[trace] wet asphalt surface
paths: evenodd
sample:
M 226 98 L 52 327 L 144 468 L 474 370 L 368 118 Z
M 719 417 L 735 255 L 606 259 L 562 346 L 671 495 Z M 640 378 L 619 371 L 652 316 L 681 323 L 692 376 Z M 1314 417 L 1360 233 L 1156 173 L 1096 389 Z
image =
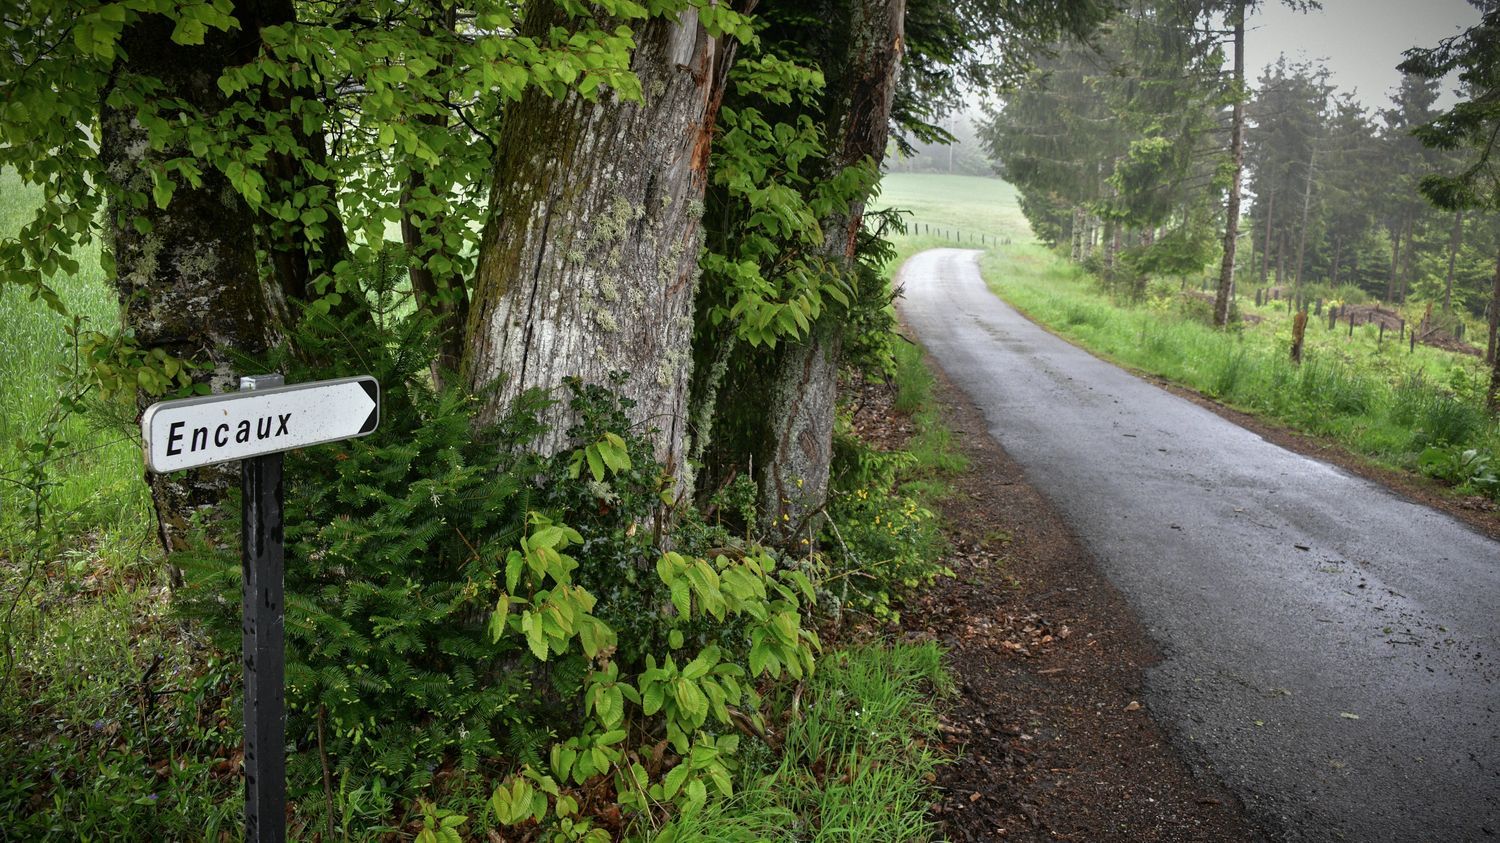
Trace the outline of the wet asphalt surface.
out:
M 1500 546 L 1444 514 L 1400 499 L 1379 486 L 1274 444 L 1052 336 L 991 295 L 979 276 L 973 250 L 939 249 L 916 255 L 902 268 L 900 312 L 932 356 L 985 414 L 992 435 L 1025 470 L 1031 483 L 1049 497 L 1131 604 L 1165 657 L 1147 673 L 1143 702 L 1195 769 L 1223 780 L 1269 839 L 1297 841 L 1500 841 Z

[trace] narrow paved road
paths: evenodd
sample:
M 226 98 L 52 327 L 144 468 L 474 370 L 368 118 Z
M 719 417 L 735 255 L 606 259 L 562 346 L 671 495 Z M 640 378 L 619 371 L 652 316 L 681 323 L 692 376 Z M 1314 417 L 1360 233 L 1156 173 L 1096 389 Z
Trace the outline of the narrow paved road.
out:
M 939 364 L 985 413 L 992 434 L 1059 509 L 1131 603 L 1165 655 L 1148 675 L 1145 702 L 1193 764 L 1207 764 L 1243 800 L 1254 821 L 1274 840 L 1456 841 L 1500 839 L 1500 547 L 1444 514 L 1405 501 L 1364 480 L 1287 450 L 1070 345 L 1025 319 L 986 290 L 971 250 L 941 249 L 916 255 L 902 268 L 900 312 Z

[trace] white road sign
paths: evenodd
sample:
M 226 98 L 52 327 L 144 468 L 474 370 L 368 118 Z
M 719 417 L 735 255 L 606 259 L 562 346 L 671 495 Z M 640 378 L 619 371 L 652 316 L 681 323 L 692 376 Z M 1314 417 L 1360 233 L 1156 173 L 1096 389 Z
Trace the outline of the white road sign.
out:
M 141 421 L 148 470 L 158 474 L 252 457 L 366 435 L 376 430 L 379 419 L 379 385 L 372 376 L 346 378 L 156 403 L 146 410 Z

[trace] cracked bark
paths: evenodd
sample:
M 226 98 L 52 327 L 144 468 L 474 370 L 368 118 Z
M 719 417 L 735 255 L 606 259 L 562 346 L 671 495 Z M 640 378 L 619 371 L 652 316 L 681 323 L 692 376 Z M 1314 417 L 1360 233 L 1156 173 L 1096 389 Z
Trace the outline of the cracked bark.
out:
M 558 100 L 533 90 L 507 111 L 498 143 L 490 213 L 483 235 L 468 321 L 464 377 L 471 388 L 486 391 L 480 421 L 500 419 L 522 393 L 538 388 L 564 400 L 544 412 L 549 429 L 533 445 L 543 455 L 563 449 L 573 420 L 560 389 L 566 376 L 601 384 L 613 370 L 632 376 L 618 392 L 636 403 L 629 415 L 641 433 L 649 431 L 657 459 L 674 472 L 683 471 L 693 307 L 709 138 L 724 52 L 689 9 L 676 19 L 654 18 L 639 26 L 632 68 L 640 78 L 644 103 L 625 103 L 606 93 L 593 103 L 571 93 Z M 565 23 L 550 0 L 529 4 L 527 30 Z
M 832 435 L 841 347 L 842 313 L 824 313 L 803 342 L 783 344 L 779 350 L 767 409 L 771 433 L 756 467 L 763 532 L 775 543 L 790 544 L 799 536 L 818 532 L 813 522 L 826 501 L 832 450 Z M 862 163 L 879 164 L 889 138 L 889 120 L 902 47 L 905 0 L 851 0 L 841 15 L 849 19 L 842 55 L 833 55 L 824 70 L 834 98 L 829 109 L 829 136 L 835 144 L 829 165 L 830 174 Z M 862 197 L 823 221 L 825 254 L 844 272 L 856 272 L 855 244 L 867 197 Z
M 106 174 L 110 217 L 109 245 L 116 264 L 115 286 L 121 306 L 123 324 L 144 350 L 159 348 L 207 367 L 194 377 L 219 392 L 235 389 L 238 377 L 237 359 L 266 352 L 275 334 L 272 305 L 274 292 L 263 287 L 256 267 L 254 215 L 219 170 L 204 166 L 199 187 L 180 183 L 166 209 L 151 201 L 152 170 L 171 158 L 192 156 L 187 148 L 152 149 L 136 107 L 110 94 L 135 89 L 142 83 L 156 87 L 156 101 L 181 100 L 202 113 L 212 113 L 225 105 L 215 81 L 257 35 L 255 4 L 243 4 L 237 11 L 243 28 L 233 33 L 211 32 L 203 45 L 185 46 L 171 42 L 172 22 L 159 15 L 144 15 L 121 34 L 121 53 L 101 102 L 100 159 Z M 183 548 L 188 525 L 195 514 L 211 515 L 224 498 L 234 475 L 234 468 L 222 466 L 148 477 L 162 545 L 168 551 Z M 141 410 L 155 399 L 141 392 L 136 399 Z M 158 114 L 174 116 L 164 107 Z

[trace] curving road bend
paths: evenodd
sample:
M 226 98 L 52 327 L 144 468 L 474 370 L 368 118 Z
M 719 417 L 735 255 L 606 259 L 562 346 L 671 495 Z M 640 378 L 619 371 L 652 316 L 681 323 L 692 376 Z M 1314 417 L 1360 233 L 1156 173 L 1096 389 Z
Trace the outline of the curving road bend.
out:
M 1146 676 L 1145 703 L 1191 763 L 1216 775 L 1238 796 L 1269 839 L 1294 841 L 1500 841 L 1500 545 L 1448 517 L 1318 461 L 1293 453 L 1091 355 L 1040 329 L 993 295 L 981 280 L 973 250 L 939 249 L 915 255 L 902 267 L 900 313 L 945 372 L 984 411 L 991 433 L 1060 511 L 1137 613 L 1165 656 Z

